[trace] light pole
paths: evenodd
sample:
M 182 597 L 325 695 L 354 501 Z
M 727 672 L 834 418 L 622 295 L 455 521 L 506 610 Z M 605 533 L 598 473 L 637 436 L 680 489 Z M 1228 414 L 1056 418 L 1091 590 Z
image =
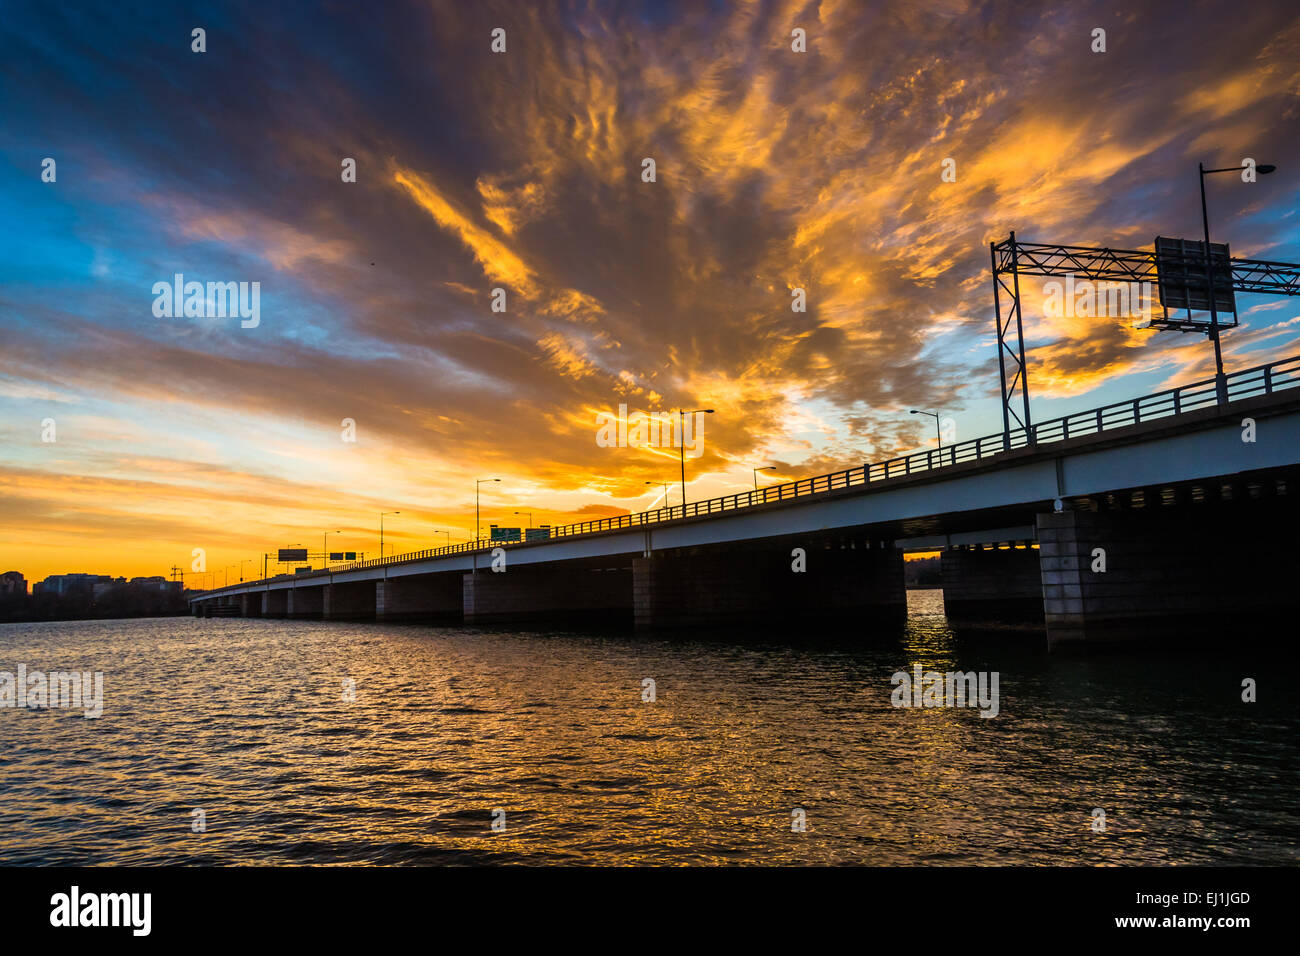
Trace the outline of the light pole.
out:
M 664 482 L 659 482 L 645 481 L 645 485 L 658 486 L 662 485 L 664 497 L 664 507 L 666 508 L 670 507 L 669 500 L 668 483 Z
M 242 583 L 244 579 L 243 565 L 253 560 L 254 559 L 241 559 L 240 564 L 240 582 Z
M 341 534 L 341 531 L 327 531 L 324 534 L 323 542 L 324 540 L 324 563 L 326 569 L 329 565 L 328 539 L 328 535 L 332 533 L 337 534 Z
M 532 512 L 519 511 L 515 511 L 514 514 L 519 515 L 527 515 L 529 522 L 529 529 L 532 529 L 533 521 Z
M 1205 175 L 1226 172 L 1240 172 L 1245 166 L 1205 169 L 1202 162 L 1198 164 L 1204 234 L 1204 255 L 1208 302 L 1211 321 L 1209 335 L 1214 344 L 1216 367 L 1216 396 L 1217 404 L 1222 405 L 1227 403 L 1226 378 L 1224 372 L 1217 314 L 1217 307 L 1211 262 L 1210 235 L 1205 186 Z M 1276 165 L 1264 164 L 1255 166 L 1256 173 L 1263 175 L 1276 171 Z M 1230 274 L 1231 266 L 1230 261 L 1227 265 Z
M 688 412 L 679 408 L 679 427 L 678 431 L 679 447 L 679 455 L 681 474 L 681 489 L 683 508 L 683 517 L 685 516 L 686 494 L 684 463 L 684 415 L 697 413 L 714 414 L 714 409 L 696 409 Z
M 435 530 L 431 533 L 442 533 L 447 536 L 447 546 L 450 546 L 450 531 Z
M 477 552 L 478 544 L 481 539 L 480 498 L 480 489 L 482 483 L 491 482 L 499 482 L 500 478 L 490 478 L 476 480 L 476 515 L 475 538 L 473 554 L 473 573 L 477 573 Z
M 936 427 L 936 436 L 939 448 L 942 449 L 942 442 L 940 426 L 940 418 L 939 413 L 912 409 L 909 414 L 921 414 L 930 416 L 935 419 Z
M 476 482 L 476 525 L 475 529 L 476 533 L 475 538 L 476 542 L 481 540 L 480 500 L 480 489 L 482 483 L 493 482 L 499 482 L 500 478 L 490 478 L 488 479 L 478 479 Z
M 757 472 L 761 470 L 777 470 L 776 466 L 760 466 L 760 467 L 752 469 L 753 475 L 754 490 L 758 492 L 757 477 Z
M 380 513 L 380 537 L 381 553 L 380 557 L 382 561 L 384 556 L 383 529 L 383 520 L 386 515 L 393 515 L 400 514 L 400 511 Z

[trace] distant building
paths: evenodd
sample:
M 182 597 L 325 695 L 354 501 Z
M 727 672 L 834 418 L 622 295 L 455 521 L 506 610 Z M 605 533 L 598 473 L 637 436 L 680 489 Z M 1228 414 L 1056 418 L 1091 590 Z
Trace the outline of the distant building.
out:
M 101 576 L 100 580 L 94 583 L 93 588 L 93 594 L 96 599 L 112 588 L 125 585 L 127 580 L 123 577 L 114 579 L 109 576 Z
M 61 595 L 78 590 L 85 590 L 93 592 L 94 585 L 103 582 L 111 582 L 111 577 L 104 575 L 99 575 L 84 573 L 70 573 L 61 575 L 51 575 L 33 585 L 33 594 L 39 594 L 43 593 Z
M 178 582 L 171 582 L 162 576 L 133 577 L 130 582 L 131 586 L 141 588 L 146 590 L 163 591 L 168 590 L 171 585 L 178 585 Z
M 0 598 L 13 598 L 19 596 L 25 596 L 27 592 L 27 583 L 23 573 L 16 571 L 8 571 L 0 575 Z

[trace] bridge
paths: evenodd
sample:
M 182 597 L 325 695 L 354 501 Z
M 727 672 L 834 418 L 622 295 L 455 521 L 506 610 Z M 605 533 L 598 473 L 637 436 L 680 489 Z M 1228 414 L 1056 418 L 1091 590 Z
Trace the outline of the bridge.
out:
M 1229 374 L 1222 396 L 1212 379 L 982 437 L 832 473 L 699 502 L 557 527 L 546 540 L 508 543 L 481 540 L 227 586 L 191 597 L 194 614 L 482 624 L 530 622 L 621 621 L 647 628 L 722 626 L 761 622 L 803 627 L 832 621 L 863 632 L 905 619 L 904 552 L 940 550 L 946 613 L 956 628 L 1014 621 L 1045 630 L 1049 646 L 1183 635 L 1214 626 L 1236 632 L 1294 618 L 1300 466 L 1300 362 L 1299 356 Z

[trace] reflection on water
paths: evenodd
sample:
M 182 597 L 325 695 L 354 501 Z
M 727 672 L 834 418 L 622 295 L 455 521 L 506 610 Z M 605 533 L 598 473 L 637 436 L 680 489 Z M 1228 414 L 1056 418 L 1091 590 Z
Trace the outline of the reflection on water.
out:
M 319 622 L 190 618 L 0 626 L 0 666 L 105 671 L 105 716 L 93 721 L 67 711 L 0 710 L 0 861 L 8 863 L 723 863 L 1008 864 L 1293 863 L 1300 859 L 1300 800 L 1295 759 L 1296 697 L 1284 664 L 1228 646 L 1221 656 L 1047 655 L 1040 635 L 956 640 L 944 622 L 940 592 L 911 592 L 912 617 L 901 633 L 728 635 L 688 639 Z M 1001 676 L 1000 715 L 982 720 L 975 709 L 893 708 L 890 677 L 919 663 L 927 670 L 997 670 Z M 1260 703 L 1240 702 L 1241 677 L 1260 680 Z M 791 833 L 791 810 L 806 809 L 808 833 Z M 1090 832 L 1092 808 L 1106 809 L 1107 832 Z M 191 832 L 193 808 L 206 811 L 206 833 Z M 640 699 L 645 677 L 656 680 L 656 702 Z M 495 808 L 506 810 L 506 832 L 490 829 Z M 356 680 L 356 702 L 343 700 L 347 678 Z

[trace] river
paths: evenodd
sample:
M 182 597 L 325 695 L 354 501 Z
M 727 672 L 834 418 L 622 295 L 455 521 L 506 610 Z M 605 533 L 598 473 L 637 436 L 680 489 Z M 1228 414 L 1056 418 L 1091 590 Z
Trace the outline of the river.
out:
M 1041 634 L 956 639 L 945 623 L 939 591 L 912 591 L 907 627 L 886 633 L 698 635 L 679 637 L 300 621 L 177 618 L 0 625 L 0 671 L 102 671 L 103 716 L 65 709 L 0 708 L 0 862 L 11 864 L 719 864 L 1192 864 L 1300 862 L 1297 692 L 1289 662 L 1227 639 L 1223 651 L 1048 654 Z M 891 676 L 925 670 L 998 672 L 999 701 L 994 718 L 973 707 L 896 707 Z M 1258 703 L 1241 701 L 1243 678 L 1258 680 Z

